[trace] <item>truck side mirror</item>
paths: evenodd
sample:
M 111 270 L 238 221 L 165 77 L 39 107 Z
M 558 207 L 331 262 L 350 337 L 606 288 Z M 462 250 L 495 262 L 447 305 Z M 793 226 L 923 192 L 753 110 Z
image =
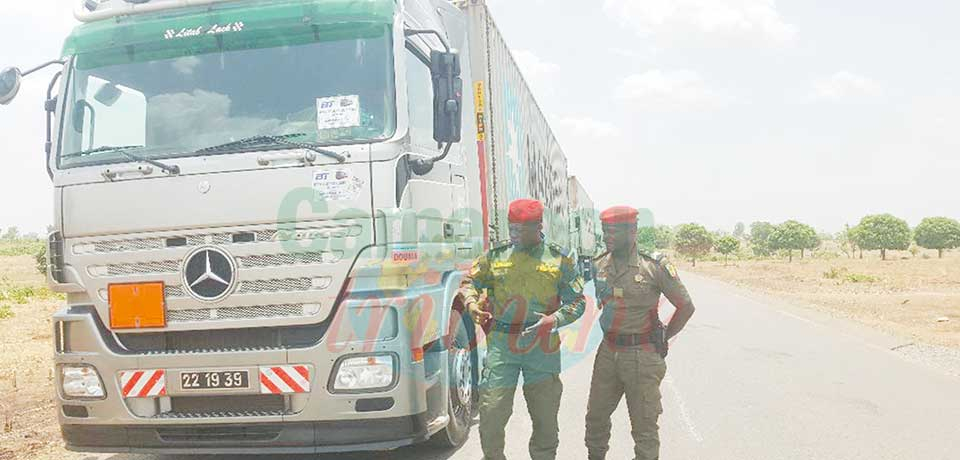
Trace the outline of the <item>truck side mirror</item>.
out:
M 456 50 L 446 51 L 432 50 L 431 55 L 431 71 L 434 94 L 434 139 L 439 143 L 456 143 L 461 141 L 461 127 L 463 88 L 461 76 L 460 54 Z
M 12 68 L 8 68 L 0 72 L 0 104 L 5 105 L 9 104 L 16 96 L 19 91 L 21 85 L 22 75 L 20 69 L 13 67 Z

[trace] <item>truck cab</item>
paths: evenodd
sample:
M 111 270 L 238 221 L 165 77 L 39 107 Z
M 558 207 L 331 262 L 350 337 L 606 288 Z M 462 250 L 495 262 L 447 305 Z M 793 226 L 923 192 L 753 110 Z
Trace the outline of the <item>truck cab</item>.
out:
M 59 417 L 68 449 L 93 452 L 294 453 L 389 449 L 429 439 L 450 446 L 462 444 L 476 408 L 479 357 L 472 323 L 463 317 L 457 289 L 470 263 L 485 247 L 472 97 L 462 98 L 460 74 L 468 74 L 466 15 L 451 3 L 439 0 L 103 0 L 78 2 L 75 15 L 82 22 L 66 40 L 49 99 L 47 166 L 54 188 L 56 231 L 49 237 L 49 283 L 66 297 L 66 305 L 54 316 Z M 0 74 L 0 102 L 9 102 L 26 73 L 15 69 Z

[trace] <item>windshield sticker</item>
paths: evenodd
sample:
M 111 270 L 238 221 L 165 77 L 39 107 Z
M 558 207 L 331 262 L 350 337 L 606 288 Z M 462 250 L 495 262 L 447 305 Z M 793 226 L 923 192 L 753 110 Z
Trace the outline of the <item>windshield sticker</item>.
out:
M 330 201 L 352 200 L 358 197 L 363 187 L 364 183 L 363 179 L 355 176 L 348 170 L 318 170 L 313 172 L 312 184 L 318 199 Z
M 331 129 L 356 127 L 360 125 L 360 104 L 358 95 L 352 95 L 348 96 L 341 96 L 322 98 L 317 98 L 317 117 L 318 129 L 321 131 Z
M 194 28 L 169 29 L 165 31 L 163 38 L 167 40 L 194 37 L 206 35 L 218 35 L 243 31 L 245 24 L 241 21 L 224 24 L 216 24 L 209 26 L 201 26 Z

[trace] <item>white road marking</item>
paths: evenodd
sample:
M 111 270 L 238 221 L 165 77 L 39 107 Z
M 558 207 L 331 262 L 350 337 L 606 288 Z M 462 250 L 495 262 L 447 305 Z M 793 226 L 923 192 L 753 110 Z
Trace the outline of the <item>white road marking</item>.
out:
M 821 324 L 803 317 L 778 309 L 773 309 L 778 313 L 784 316 L 818 327 L 822 326 Z
M 703 443 L 703 437 L 701 436 L 687 410 L 685 402 L 673 380 L 672 376 L 668 372 L 663 381 L 666 387 L 673 396 L 676 401 L 678 406 L 680 419 L 683 423 L 687 431 L 697 443 Z

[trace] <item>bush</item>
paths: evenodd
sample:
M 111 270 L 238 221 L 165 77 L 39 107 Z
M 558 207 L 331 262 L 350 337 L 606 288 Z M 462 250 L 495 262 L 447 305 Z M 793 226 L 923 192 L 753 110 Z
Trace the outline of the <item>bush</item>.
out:
M 40 240 L 2 240 L 0 243 L 0 256 L 13 256 L 34 255 L 43 248 L 45 247 L 45 243 Z
M 0 320 L 12 318 L 14 314 L 11 307 L 8 305 L 0 305 Z
M 14 285 L 10 284 L 6 279 L 0 282 L 0 302 L 10 302 L 16 304 L 23 304 L 27 303 L 31 300 L 61 299 L 62 295 L 55 293 L 44 287 L 38 287 Z
M 827 279 L 840 279 L 842 274 L 846 273 L 847 269 L 844 267 L 836 268 L 838 267 L 832 267 L 829 271 L 823 273 L 823 277 Z
M 47 245 L 42 245 L 39 250 L 35 254 L 36 268 L 41 275 L 46 275 L 47 271 Z
M 879 278 L 869 275 L 853 273 L 845 275 L 845 280 L 852 283 L 873 283 L 879 281 Z

